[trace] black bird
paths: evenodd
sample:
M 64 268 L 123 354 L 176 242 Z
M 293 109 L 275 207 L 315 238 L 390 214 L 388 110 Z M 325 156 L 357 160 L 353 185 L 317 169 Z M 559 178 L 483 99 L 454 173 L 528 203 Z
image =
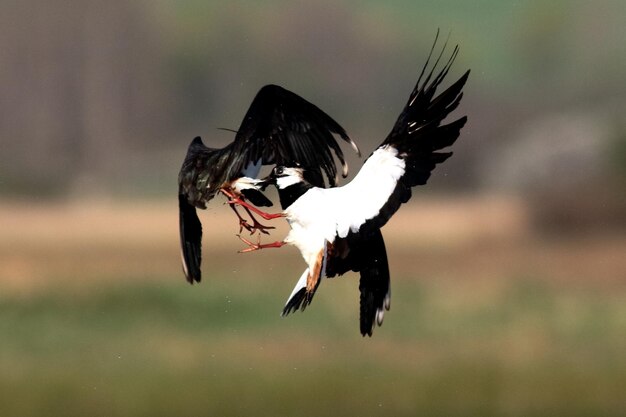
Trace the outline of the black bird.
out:
M 220 192 L 227 196 L 229 203 L 239 218 L 240 226 L 252 232 L 257 231 L 265 232 L 266 227 L 257 222 L 250 210 L 269 220 L 281 215 L 266 214 L 247 203 L 246 199 L 256 206 L 272 206 L 271 202 L 260 192 L 257 178 L 262 165 L 280 165 L 297 163 L 311 171 L 310 179 L 316 186 L 325 187 L 324 174 L 330 186 L 337 185 L 337 170 L 333 154 L 338 158 L 342 166 L 342 175 L 346 177 L 348 169 L 342 151 L 333 134 L 337 135 L 350 144 L 360 156 L 360 151 L 341 126 L 316 106 L 284 88 L 274 85 L 266 85 L 260 89 L 243 119 L 233 142 L 221 149 L 207 148 L 198 136 L 190 144 L 178 177 L 179 189 L 179 221 L 183 269 L 188 282 L 201 282 L 201 249 L 202 227 L 195 208 L 205 209 L 207 202 Z M 250 215 L 254 223 L 250 225 L 236 212 L 235 205 L 241 205 Z
M 390 307 L 390 277 L 384 241 L 380 230 L 401 205 L 410 199 L 412 187 L 426 183 L 436 165 L 451 157 L 452 152 L 438 152 L 454 143 L 466 121 L 466 116 L 447 124 L 441 122 L 457 107 L 462 97 L 462 89 L 469 75 L 469 70 L 442 93 L 435 95 L 438 88 L 448 73 L 458 53 L 457 45 L 442 69 L 435 75 L 435 71 L 445 50 L 445 46 L 426 75 L 437 40 L 436 40 L 406 105 L 386 139 L 368 158 L 354 179 L 342 187 L 323 189 L 307 180 L 307 168 L 292 165 L 275 167 L 266 181 L 276 185 L 283 211 L 292 229 L 283 241 L 260 245 L 244 240 L 249 246 L 248 251 L 291 244 L 299 249 L 308 266 L 298 281 L 283 310 L 283 316 L 298 309 L 303 310 L 309 305 L 322 278 L 340 275 L 350 270 L 360 272 L 360 330 L 363 335 L 371 335 L 375 324 L 381 325 L 385 311 Z

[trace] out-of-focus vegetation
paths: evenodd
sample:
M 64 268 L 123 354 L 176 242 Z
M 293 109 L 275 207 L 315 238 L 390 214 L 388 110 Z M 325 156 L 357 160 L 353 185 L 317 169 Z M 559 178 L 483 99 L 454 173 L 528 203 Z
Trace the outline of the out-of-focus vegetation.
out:
M 451 78 L 468 68 L 473 70 L 462 108 L 471 121 L 457 147 L 459 156 L 447 163 L 448 177 L 436 181 L 443 187 L 493 186 L 494 177 L 502 178 L 498 185 L 513 190 L 524 184 L 561 183 L 560 175 L 577 182 L 591 175 L 608 176 L 606 152 L 626 110 L 626 11 L 621 0 L 574 2 L 445 1 L 436 3 L 355 1 L 289 2 L 275 0 L 259 3 L 247 1 L 108 1 L 33 0 L 4 3 L 0 15 L 0 83 L 2 90 L 0 97 L 0 191 L 23 194 L 98 193 L 112 191 L 144 195 L 171 192 L 178 164 L 191 137 L 201 134 L 211 144 L 222 145 L 233 136 L 215 127 L 237 128 L 254 94 L 265 83 L 279 83 L 305 96 L 333 115 L 362 144 L 366 154 L 385 136 L 403 105 L 430 48 L 437 28 L 462 48 Z M 527 138 L 542 138 L 535 147 Z
M 626 293 L 552 287 L 541 282 L 541 276 L 528 277 L 529 282 L 507 278 L 494 290 L 474 290 L 466 283 L 417 280 L 394 276 L 395 303 L 383 326 L 370 341 L 358 335 L 356 282 L 332 282 L 307 313 L 282 320 L 278 315 L 284 297 L 274 289 L 290 282 L 293 276 L 256 276 L 256 280 L 224 275 L 215 277 L 210 287 L 190 288 L 155 277 L 157 282 L 102 287 L 84 294 L 71 286 L 25 299 L 0 296 L 0 330 L 5 337 L 0 342 L 0 387 L 3 399 L 0 406 L 3 415 L 27 416 L 100 414 L 110 416 L 229 416 L 252 415 L 334 416 L 340 413 L 378 416 L 477 416 L 624 415 L 623 387 L 626 382 L 624 324 Z M 232 286 L 246 286 L 245 291 L 234 290 Z
M 251 415 L 334 416 L 338 414 L 373 416 L 623 416 L 626 375 L 626 286 L 624 282 L 626 239 L 542 240 L 525 232 L 526 216 L 516 203 L 486 199 L 427 200 L 414 210 L 402 209 L 385 230 L 392 274 L 392 307 L 372 338 L 362 338 L 358 330 L 358 282 L 356 273 L 324 281 L 308 311 L 281 319 L 280 310 L 304 264 L 293 248 L 250 254 L 235 254 L 240 245 L 228 226 L 236 226 L 228 208 L 203 213 L 206 227 L 204 282 L 191 287 L 184 282 L 177 256 L 176 205 L 137 203 L 59 204 L 32 206 L 14 220 L 31 220 L 20 225 L 8 220 L 9 207 L 0 206 L 0 223 L 7 239 L 0 242 L 0 414 L 4 416 L 93 415 L 122 416 L 230 416 Z

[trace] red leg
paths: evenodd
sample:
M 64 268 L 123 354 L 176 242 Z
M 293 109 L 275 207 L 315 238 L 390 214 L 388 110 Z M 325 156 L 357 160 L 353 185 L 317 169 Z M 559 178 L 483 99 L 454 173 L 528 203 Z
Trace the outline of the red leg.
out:
M 271 220 L 277 218 L 283 217 L 286 215 L 282 213 L 271 214 L 264 212 L 246 202 L 232 193 L 223 189 L 219 190 L 226 195 L 229 199 L 227 204 L 235 204 L 240 205 L 250 210 L 264 218 L 266 220 Z
M 247 239 L 239 235 L 236 236 L 250 247 L 239 251 L 239 253 L 245 253 L 254 251 L 267 248 L 279 248 L 286 244 L 284 241 L 278 241 L 266 244 L 260 244 L 260 234 L 257 243 L 254 243 Z
M 261 233 L 270 235 L 268 234 L 270 233 L 266 230 L 275 229 L 275 227 L 270 226 L 266 226 L 257 221 L 257 220 L 253 215 L 251 211 L 246 207 L 244 205 L 244 208 L 247 212 L 253 222 L 253 224 L 251 227 L 246 221 L 246 224 L 249 228 L 246 229 L 249 230 L 251 235 L 255 233 L 257 230 Z M 231 205 L 232 208 L 235 205 Z
M 239 220 L 239 224 L 240 228 L 239 233 L 241 233 L 244 228 L 249 231 L 253 234 L 255 230 L 255 227 L 250 225 L 238 212 L 235 205 L 230 205 L 231 209 L 234 211 L 237 216 Z

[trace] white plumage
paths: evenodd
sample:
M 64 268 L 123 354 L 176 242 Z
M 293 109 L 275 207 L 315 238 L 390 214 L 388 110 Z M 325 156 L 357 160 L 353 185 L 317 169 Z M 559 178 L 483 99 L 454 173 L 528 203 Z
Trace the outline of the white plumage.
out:
M 352 181 L 342 187 L 330 188 L 312 188 L 284 211 L 292 229 L 286 237 L 285 242 L 293 244 L 302 250 L 307 247 L 310 241 L 314 241 L 315 252 L 319 252 L 319 242 L 325 240 L 331 243 L 338 237 L 345 238 L 349 231 L 356 232 L 365 221 L 376 216 L 387 201 L 395 188 L 399 179 L 404 173 L 405 162 L 396 156 L 398 151 L 389 145 L 376 150 L 365 163 L 362 168 Z M 292 173 L 288 176 L 280 178 L 277 184 L 280 189 L 303 180 L 300 173 L 295 170 L 285 171 Z
M 398 151 L 390 146 L 382 146 L 372 154 L 352 181 L 342 187 L 330 188 L 311 188 L 284 211 L 291 228 L 283 242 L 296 246 L 300 251 L 308 267 L 298 281 L 287 302 L 302 288 L 306 287 L 306 278 L 309 272 L 314 270 L 321 249 L 326 247 L 326 243 L 333 243 L 337 237 L 345 238 L 351 230 L 355 234 L 362 224 L 376 216 L 392 194 L 400 177 L 404 174 L 405 161 L 397 157 Z M 277 179 L 278 189 L 284 189 L 302 181 L 301 169 L 285 168 L 282 177 Z M 325 264 L 321 268 L 320 279 L 325 275 Z M 377 321 L 382 322 L 382 309 Z
M 443 120 L 457 107 L 462 97 L 462 89 L 469 75 L 469 70 L 442 93 L 435 95 L 437 88 L 446 76 L 459 49 L 455 47 L 451 57 L 438 74 L 433 73 L 441 55 L 437 58 L 431 71 L 427 73 L 428 60 L 407 103 L 388 136 L 370 156 L 352 181 L 342 187 L 322 188 L 313 184 L 308 170 L 300 166 L 277 166 L 265 181 L 276 185 L 285 216 L 291 228 L 284 241 L 263 245 L 251 245 L 251 250 L 290 244 L 298 248 L 308 266 L 300 277 L 283 310 L 283 315 L 305 307 L 310 303 L 322 278 L 341 275 L 350 270 L 360 272 L 360 316 L 361 334 L 371 336 L 374 325 L 382 323 L 384 312 L 390 307 L 390 276 L 384 240 L 380 229 L 412 194 L 411 188 L 426 183 L 436 165 L 445 161 L 452 153 L 439 151 L 453 145 L 468 118 L 462 117 L 448 124 L 442 124 Z

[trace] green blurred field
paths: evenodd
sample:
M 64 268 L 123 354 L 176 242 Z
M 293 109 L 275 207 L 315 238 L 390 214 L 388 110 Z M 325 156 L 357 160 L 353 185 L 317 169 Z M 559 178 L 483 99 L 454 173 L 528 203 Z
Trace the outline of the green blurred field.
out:
M 402 210 L 385 229 L 392 273 L 392 308 L 372 338 L 362 338 L 358 331 L 358 281 L 354 274 L 324 282 L 307 312 L 281 319 L 279 311 L 304 266 L 295 248 L 240 255 L 234 221 L 223 207 L 202 214 L 205 227 L 205 280 L 201 285 L 188 286 L 180 273 L 175 202 L 109 202 L 40 204 L 20 202 L 0 204 L 0 416 L 234 416 L 321 415 L 388 416 L 626 416 L 626 239 L 623 235 L 540 237 L 531 229 L 523 203 L 493 198 L 429 200 Z

